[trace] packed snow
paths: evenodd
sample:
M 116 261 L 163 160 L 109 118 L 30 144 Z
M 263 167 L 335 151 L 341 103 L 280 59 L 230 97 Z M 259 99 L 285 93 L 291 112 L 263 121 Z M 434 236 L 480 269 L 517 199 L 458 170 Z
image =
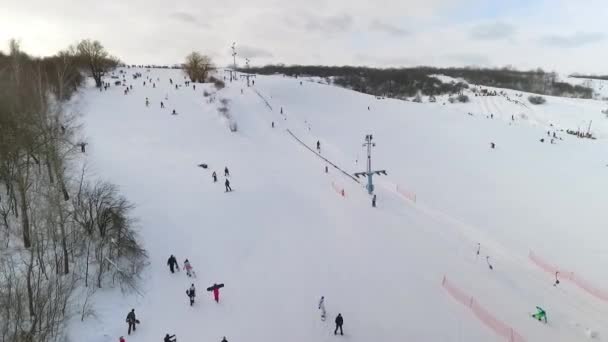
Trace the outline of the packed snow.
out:
M 608 252 L 604 225 L 608 217 L 603 207 L 608 201 L 607 155 L 608 121 L 601 113 L 602 101 L 547 97 L 547 103 L 536 107 L 527 102 L 528 94 L 507 90 L 500 96 L 470 96 L 470 103 L 450 104 L 445 96 L 430 104 L 375 97 L 324 84 L 282 76 L 257 76 L 250 88 L 242 78 L 217 91 L 211 83 L 185 87 L 181 70 L 142 69 L 122 69 L 132 90 L 125 96 L 124 87 L 112 85 L 106 92 L 90 87 L 81 92 L 73 107 L 82 113 L 88 141 L 89 170 L 112 181 L 137 205 L 135 212 L 151 260 L 140 293 L 98 292 L 95 297 L 96 317 L 70 322 L 70 338 L 75 341 L 116 341 L 123 335 L 128 342 L 161 341 L 165 334 L 176 334 L 178 342 L 219 341 L 225 336 L 229 342 L 314 341 L 504 341 L 488 322 L 490 315 L 529 341 L 558 341 L 605 340 L 608 324 L 608 303 L 564 277 L 559 282 L 530 259 L 530 252 L 581 277 L 601 291 L 608 291 Z M 375 175 L 377 207 L 373 208 L 362 177 L 358 183 L 332 165 L 351 175 L 366 170 L 366 151 L 363 145 L 366 134 L 373 134 L 372 169 L 387 171 L 387 175 Z M 488 311 L 481 318 L 451 295 L 442 284 L 444 277 Z M 188 258 L 197 276 L 190 279 L 183 270 L 172 275 L 166 261 L 172 253 L 181 266 Z M 597 140 L 578 138 L 560 131 L 589 125 Z M 239 128 L 233 133 L 225 117 L 217 113 L 221 99 L 227 99 L 231 118 Z M 127 337 L 126 314 L 133 308 L 140 322 L 136 331 Z M 334 320 L 339 312 L 344 318 L 344 336 L 334 336 Z M 217 304 L 206 288 L 216 283 L 225 284 Z M 547 325 L 531 317 L 538 305 L 547 311 Z M 186 292 L 193 283 L 197 287 L 195 303 L 191 307 Z M 322 295 L 328 317 L 323 322 L 318 304 Z M 225 193 L 224 179 L 228 178 L 234 191 Z M 135 80 L 130 76 L 137 71 L 144 76 Z

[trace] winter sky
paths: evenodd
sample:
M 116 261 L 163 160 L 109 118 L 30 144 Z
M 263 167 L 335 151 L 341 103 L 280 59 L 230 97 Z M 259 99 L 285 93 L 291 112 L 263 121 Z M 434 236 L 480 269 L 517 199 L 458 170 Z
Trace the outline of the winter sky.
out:
M 604 0 L 377 0 L 373 1 L 343 0 L 181 0 L 174 1 L 138 0 L 0 0 L 0 42 L 15 38 L 20 39 L 25 50 L 36 55 L 51 54 L 82 38 L 98 39 L 115 55 L 128 63 L 146 63 L 169 64 L 181 62 L 187 53 L 195 49 L 210 55 L 221 65 L 231 61 L 229 46 L 236 41 L 238 56 L 250 58 L 253 66 L 267 63 L 388 66 L 432 65 L 439 66 L 513 66 L 526 69 L 540 67 L 561 72 L 581 72 L 608 73 L 608 2 Z

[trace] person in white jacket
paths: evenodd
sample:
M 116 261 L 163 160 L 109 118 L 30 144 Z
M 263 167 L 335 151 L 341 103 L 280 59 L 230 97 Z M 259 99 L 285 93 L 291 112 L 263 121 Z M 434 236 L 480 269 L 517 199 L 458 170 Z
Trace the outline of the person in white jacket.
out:
M 319 305 L 318 307 L 321 311 L 321 320 L 324 321 L 325 321 L 326 315 L 326 311 L 324 301 L 324 296 L 322 296 L 319 301 Z

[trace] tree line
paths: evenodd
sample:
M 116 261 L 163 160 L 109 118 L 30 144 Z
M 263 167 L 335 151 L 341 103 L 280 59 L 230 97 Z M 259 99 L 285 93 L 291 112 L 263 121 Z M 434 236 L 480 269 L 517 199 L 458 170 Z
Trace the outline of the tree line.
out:
M 147 260 L 146 252 L 139 242 L 132 213 L 133 205 L 122 195 L 114 184 L 93 178 L 86 172 L 85 145 L 78 115 L 66 105 L 83 84 L 88 76 L 93 78 L 97 87 L 103 86 L 103 77 L 120 62 L 111 56 L 98 41 L 84 40 L 50 57 L 32 57 L 21 50 L 17 41 L 11 40 L 7 54 L 0 53 L 0 341 L 30 342 L 64 341 L 64 321 L 77 311 L 83 319 L 94 312 L 89 300 L 97 288 L 117 286 L 124 290 L 136 290 L 138 277 Z
M 520 71 L 509 68 L 492 69 L 484 68 L 437 68 L 433 67 L 389 68 L 384 69 L 365 67 L 343 66 L 309 66 L 295 65 L 287 66 L 281 64 L 258 67 L 252 67 L 244 71 L 262 74 L 282 74 L 294 77 L 307 76 L 313 76 L 325 78 L 329 82 L 358 91 L 378 96 L 386 96 L 399 98 L 414 96 L 420 92 L 425 95 L 458 94 L 468 87 L 465 82 L 442 82 L 432 75 L 444 75 L 463 80 L 471 84 L 510 89 L 546 95 L 592 98 L 593 90 L 587 87 L 560 82 L 555 72 L 546 72 L 541 69 L 526 71 Z

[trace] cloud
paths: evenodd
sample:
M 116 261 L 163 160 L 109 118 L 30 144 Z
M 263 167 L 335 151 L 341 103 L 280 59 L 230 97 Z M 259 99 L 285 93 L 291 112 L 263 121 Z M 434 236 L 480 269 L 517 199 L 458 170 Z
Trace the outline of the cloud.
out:
M 590 44 L 596 43 L 605 39 L 606 39 L 606 34 L 599 32 L 579 32 L 569 35 L 548 35 L 540 38 L 539 42 L 544 45 L 557 47 L 568 48 L 574 48 L 579 47 Z
M 371 22 L 369 26 L 370 30 L 382 32 L 393 36 L 403 36 L 409 34 L 409 32 L 401 28 L 388 23 L 382 21 L 378 19 L 376 19 Z
M 238 56 L 242 57 L 243 58 L 272 58 L 273 54 L 267 50 L 261 48 L 253 47 L 245 45 L 239 45 L 241 46 L 237 46 L 237 50 Z
M 210 25 L 206 23 L 201 22 L 198 18 L 190 13 L 181 11 L 175 11 L 170 14 L 169 17 L 175 20 L 179 21 L 183 23 L 192 24 L 198 26 L 205 27 L 209 27 Z
M 498 40 L 505 39 L 510 37 L 515 33 L 515 29 L 512 25 L 502 22 L 494 22 L 490 23 L 480 24 L 472 28 L 469 33 L 470 37 L 475 40 Z
M 353 24 L 353 19 L 351 15 L 345 14 L 337 15 L 323 17 L 314 15 L 309 15 L 304 17 L 304 21 L 303 28 L 308 31 L 317 31 L 325 33 L 343 33 L 348 31 L 352 28 Z
M 475 53 L 455 53 L 453 54 L 448 54 L 443 56 L 446 61 L 450 64 L 470 66 L 490 66 L 490 61 L 488 57 L 484 55 Z

